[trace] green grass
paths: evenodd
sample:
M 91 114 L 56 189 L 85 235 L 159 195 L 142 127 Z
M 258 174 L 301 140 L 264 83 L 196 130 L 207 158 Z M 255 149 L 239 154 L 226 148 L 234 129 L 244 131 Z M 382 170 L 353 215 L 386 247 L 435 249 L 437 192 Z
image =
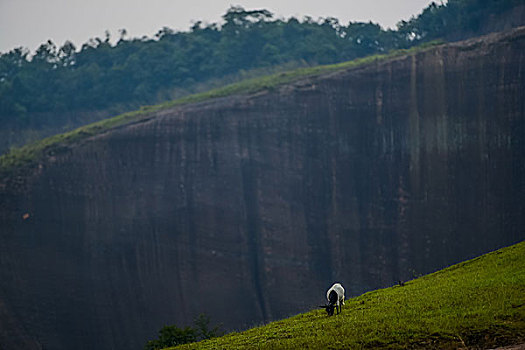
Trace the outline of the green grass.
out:
M 152 106 L 145 106 L 136 111 L 126 113 L 88 125 L 66 133 L 52 136 L 22 147 L 13 149 L 7 154 L 0 156 L 0 178 L 13 174 L 17 171 L 35 166 L 43 157 L 55 155 L 65 150 L 68 146 L 94 135 L 102 133 L 116 127 L 146 119 L 155 112 L 180 105 L 200 102 L 215 98 L 224 97 L 237 94 L 250 94 L 266 90 L 273 90 L 280 86 L 294 82 L 304 78 L 311 78 L 329 73 L 348 69 L 430 49 L 444 42 L 434 41 L 406 50 L 397 50 L 387 54 L 370 56 L 342 63 L 298 69 L 287 72 L 249 79 L 205 92 L 187 96 L 179 99 Z
M 356 349 L 367 348 L 398 349 L 413 348 L 436 349 L 481 348 L 525 342 L 525 241 L 520 243 L 450 267 L 435 273 L 408 282 L 404 285 L 370 292 L 347 301 L 342 314 L 331 317 L 326 316 L 325 311 L 320 309 L 238 333 L 232 333 L 225 336 L 197 343 L 182 345 L 175 349 Z

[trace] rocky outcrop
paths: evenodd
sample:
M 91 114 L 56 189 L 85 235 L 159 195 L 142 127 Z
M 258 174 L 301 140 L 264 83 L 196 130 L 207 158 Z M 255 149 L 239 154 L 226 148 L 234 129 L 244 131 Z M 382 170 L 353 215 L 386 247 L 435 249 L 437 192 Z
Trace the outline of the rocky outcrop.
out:
M 525 78 L 525 28 L 510 32 L 448 45 L 319 77 L 248 96 L 239 95 L 156 112 L 142 120 L 109 131 L 63 149 L 42 162 L 31 176 L 7 180 L 0 189 L 0 343 L 2 348 L 89 349 L 139 348 L 165 324 L 186 325 L 201 311 L 229 329 L 238 329 L 310 309 L 323 302 L 325 290 L 335 281 L 342 282 L 350 296 L 387 286 L 525 238 Z

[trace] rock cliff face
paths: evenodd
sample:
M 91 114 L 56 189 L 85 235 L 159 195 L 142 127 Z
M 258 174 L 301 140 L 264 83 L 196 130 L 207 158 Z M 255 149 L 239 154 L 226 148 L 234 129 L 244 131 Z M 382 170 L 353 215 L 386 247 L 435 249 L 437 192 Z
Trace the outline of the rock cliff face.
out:
M 202 311 L 229 329 L 237 329 L 311 309 L 324 301 L 324 293 L 333 281 L 341 281 L 351 295 L 390 285 L 525 238 L 525 28 L 511 32 L 449 45 L 297 83 L 251 96 L 235 96 L 156 112 L 141 121 L 111 130 L 67 148 L 45 160 L 31 176 L 6 180 L 0 187 L 0 348 L 5 349 L 118 349 L 139 348 L 165 324 L 186 325 Z

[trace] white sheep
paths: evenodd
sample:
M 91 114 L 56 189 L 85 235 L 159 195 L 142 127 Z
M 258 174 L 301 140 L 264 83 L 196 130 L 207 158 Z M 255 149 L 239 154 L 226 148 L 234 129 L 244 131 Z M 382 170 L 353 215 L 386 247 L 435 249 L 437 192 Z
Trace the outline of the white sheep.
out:
M 340 283 L 334 283 L 331 288 L 327 291 L 326 296 L 327 296 L 328 304 L 320 307 L 325 309 L 330 317 L 334 314 L 334 307 L 337 311 L 338 315 L 341 311 L 342 305 L 344 305 L 344 295 L 345 291 L 343 287 Z

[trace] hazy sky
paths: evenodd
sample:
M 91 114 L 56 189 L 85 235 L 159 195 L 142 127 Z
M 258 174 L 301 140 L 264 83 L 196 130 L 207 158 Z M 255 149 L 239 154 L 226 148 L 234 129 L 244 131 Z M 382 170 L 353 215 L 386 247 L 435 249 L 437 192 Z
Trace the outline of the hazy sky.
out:
M 51 38 L 59 47 L 67 40 L 72 41 L 78 48 L 90 38 L 99 37 L 103 38 L 105 30 L 109 30 L 113 38 L 118 37 L 118 29 L 125 28 L 131 37 L 153 36 L 158 30 L 165 26 L 178 30 L 188 30 L 193 21 L 201 20 L 208 23 L 219 22 L 222 16 L 231 5 L 240 5 L 247 9 L 268 9 L 277 16 L 286 18 L 293 16 L 299 18 L 308 15 L 316 19 L 320 17 L 336 17 L 345 25 L 350 21 L 372 21 L 380 24 L 384 27 L 394 28 L 398 21 L 420 13 L 432 0 L 192 0 L 188 1 L 174 0 L 0 0 L 0 52 L 6 52 L 18 46 L 28 47 L 32 52 L 42 43 Z

